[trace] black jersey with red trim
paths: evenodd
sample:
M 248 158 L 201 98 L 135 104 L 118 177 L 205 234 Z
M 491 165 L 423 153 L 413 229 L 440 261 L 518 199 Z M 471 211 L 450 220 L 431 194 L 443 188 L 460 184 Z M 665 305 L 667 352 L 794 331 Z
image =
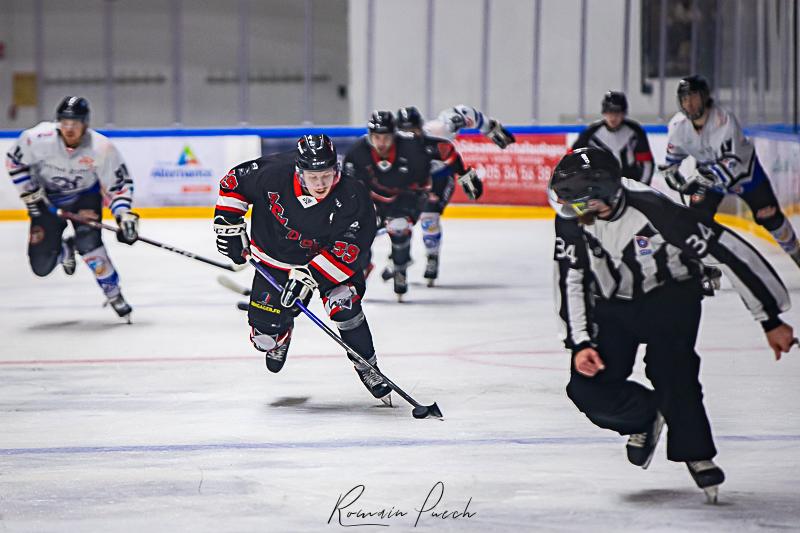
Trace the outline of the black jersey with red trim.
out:
M 430 168 L 431 174 L 434 179 L 440 177 L 454 175 L 457 177 L 466 173 L 467 169 L 464 164 L 463 160 L 452 141 L 446 139 L 425 134 L 420 137 L 427 152 L 432 159 Z
M 286 152 L 256 159 L 238 165 L 222 178 L 215 213 L 234 221 L 244 215 L 252 204 L 251 239 L 251 252 L 254 258 L 273 268 L 288 270 L 295 266 L 308 265 L 312 274 L 322 288 L 344 282 L 366 266 L 369 251 L 376 234 L 376 215 L 374 205 L 366 188 L 356 180 L 344 175 L 327 196 L 318 202 L 302 188 L 295 172 L 295 152 Z
M 428 151 L 424 142 L 410 134 L 397 133 L 388 155 L 384 158 L 378 155 L 377 151 L 369 144 L 367 135 L 361 138 L 348 151 L 344 160 L 344 174 L 360 181 L 367 185 L 373 200 L 384 203 L 392 203 L 401 193 L 424 191 L 430 187 L 430 166 L 433 159 L 441 157 L 435 150 Z

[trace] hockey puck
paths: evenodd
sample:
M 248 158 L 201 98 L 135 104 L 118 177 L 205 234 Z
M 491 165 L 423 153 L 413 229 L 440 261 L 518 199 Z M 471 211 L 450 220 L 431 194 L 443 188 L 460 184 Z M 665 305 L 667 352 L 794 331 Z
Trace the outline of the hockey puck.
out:
M 237 302 L 237 304 L 236 305 L 238 309 L 244 311 L 248 311 L 249 307 L 249 303 L 247 302 Z
M 419 419 L 423 419 L 427 417 L 428 415 L 428 409 L 423 406 L 413 407 L 412 413 L 413 417 Z

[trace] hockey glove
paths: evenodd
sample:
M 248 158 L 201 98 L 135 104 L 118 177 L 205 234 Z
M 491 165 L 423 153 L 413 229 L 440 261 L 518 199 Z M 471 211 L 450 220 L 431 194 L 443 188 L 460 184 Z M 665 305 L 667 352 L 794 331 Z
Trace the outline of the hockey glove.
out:
M 45 194 L 41 188 L 37 187 L 36 189 L 21 194 L 20 197 L 25 204 L 30 218 L 40 217 L 44 212 L 48 211 L 49 203 Z
M 514 135 L 505 128 L 500 123 L 495 120 L 490 120 L 490 129 L 487 133 L 486 136 L 502 149 L 504 149 L 509 145 L 516 142 Z
M 138 224 L 139 214 L 128 211 L 122 213 L 116 217 L 118 228 L 116 235 L 118 241 L 125 244 L 131 245 L 138 240 Z
M 483 185 L 474 168 L 470 168 L 467 172 L 458 178 L 458 181 L 462 186 L 466 195 L 472 200 L 477 200 L 482 195 L 483 189 Z
M 214 220 L 214 230 L 217 235 L 216 242 L 217 248 L 220 253 L 228 257 L 236 264 L 242 264 L 246 263 L 245 250 L 249 251 L 249 239 L 246 232 L 246 224 L 243 216 L 234 220 L 230 220 L 218 214 Z
M 698 193 L 702 193 L 706 190 L 715 186 L 716 181 L 705 173 L 697 172 L 688 178 L 679 191 L 680 192 L 687 195 L 693 195 Z
M 283 289 L 280 300 L 281 305 L 286 308 L 291 308 L 298 299 L 305 304 L 308 302 L 313 292 L 318 286 L 307 267 L 293 267 L 289 273 L 289 278 Z

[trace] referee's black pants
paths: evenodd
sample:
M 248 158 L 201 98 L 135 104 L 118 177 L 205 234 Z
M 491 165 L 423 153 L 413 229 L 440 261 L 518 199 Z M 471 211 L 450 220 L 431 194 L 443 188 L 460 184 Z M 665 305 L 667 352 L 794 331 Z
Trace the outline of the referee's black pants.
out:
M 710 460 L 716 453 L 709 422 L 702 401 L 702 388 L 698 378 L 700 359 L 694 349 L 701 315 L 701 290 L 697 280 L 666 285 L 632 301 L 598 300 L 595 309 L 594 321 L 598 327 L 598 351 L 605 364 L 605 369 L 591 378 L 578 374 L 573 363 L 567 393 L 574 403 L 595 425 L 616 431 L 624 435 L 644 432 L 649 429 L 658 409 L 664 417 L 668 428 L 667 441 L 667 456 L 670 461 Z M 650 389 L 630 379 L 639 344 L 646 344 L 645 373 L 655 389 Z

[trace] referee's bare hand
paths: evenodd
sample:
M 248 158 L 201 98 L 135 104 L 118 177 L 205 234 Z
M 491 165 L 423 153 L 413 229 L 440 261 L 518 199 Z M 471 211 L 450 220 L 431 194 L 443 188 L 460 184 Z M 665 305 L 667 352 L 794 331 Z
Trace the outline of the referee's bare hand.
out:
M 794 335 L 792 327 L 784 323 L 777 327 L 770 330 L 766 334 L 769 346 L 773 349 L 776 360 L 780 360 L 782 353 L 787 353 L 797 341 Z
M 605 369 L 604 363 L 599 354 L 594 348 L 584 348 L 575 354 L 574 361 L 576 370 L 581 374 L 588 377 L 593 377 L 600 371 Z

